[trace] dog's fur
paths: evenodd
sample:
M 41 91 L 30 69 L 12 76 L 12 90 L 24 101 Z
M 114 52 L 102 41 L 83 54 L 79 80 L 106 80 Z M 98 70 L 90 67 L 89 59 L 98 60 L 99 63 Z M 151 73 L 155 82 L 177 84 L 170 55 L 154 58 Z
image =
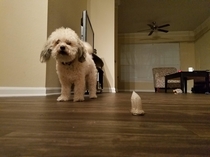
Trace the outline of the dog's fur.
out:
M 49 59 L 51 55 L 56 61 L 56 68 L 58 76 L 61 86 L 61 95 L 57 99 L 57 101 L 69 101 L 71 93 L 71 86 L 74 85 L 74 95 L 73 102 L 80 101 L 84 101 L 84 93 L 86 89 L 86 85 L 89 92 L 89 98 L 97 98 L 96 91 L 96 82 L 97 70 L 94 62 L 92 59 L 92 53 L 93 51 L 91 46 L 87 43 L 80 40 L 77 34 L 71 28 L 65 28 L 61 27 L 63 28 L 56 29 L 49 37 L 41 53 L 40 57 L 40 61 L 45 62 Z

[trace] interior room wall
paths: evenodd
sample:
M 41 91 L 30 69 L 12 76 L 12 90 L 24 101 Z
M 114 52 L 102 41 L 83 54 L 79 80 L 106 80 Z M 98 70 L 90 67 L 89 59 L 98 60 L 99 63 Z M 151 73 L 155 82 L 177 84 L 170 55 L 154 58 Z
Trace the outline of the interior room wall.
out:
M 118 82 L 119 74 L 118 76 L 119 71 L 119 67 L 118 64 L 119 66 L 118 61 L 119 63 L 118 57 L 119 53 L 118 46 L 118 6 L 120 3 L 120 1 L 119 0 L 115 0 L 115 88 L 117 93 L 119 88 L 118 86 Z
M 49 0 L 48 9 L 48 25 L 47 29 L 48 31 L 47 35 L 49 36 L 55 29 L 62 27 L 69 27 L 75 31 L 80 37 L 81 33 L 81 29 L 80 24 L 83 10 L 86 10 L 87 6 L 87 1 L 85 0 Z M 52 92 L 60 89 L 60 84 L 56 73 L 55 66 L 55 61 L 52 57 L 47 63 L 47 71 L 46 82 L 47 92 L 51 93 Z
M 0 56 L 0 75 L 1 73 L 0 82 L 0 94 L 6 90 L 11 97 L 11 93 L 7 91 L 16 90 L 12 95 L 29 95 L 28 93 L 32 92 L 32 95 L 40 94 L 45 94 L 47 88 L 47 92 L 58 92 L 60 85 L 55 70 L 55 62 L 52 58 L 48 63 L 41 64 L 39 60 L 41 51 L 48 36 L 57 28 L 62 26 L 66 27 L 70 27 L 75 30 L 80 37 L 80 20 L 83 10 L 87 9 L 88 6 L 92 9 L 92 14 L 96 29 L 96 44 L 99 54 L 101 54 L 102 58 L 105 62 L 105 88 L 113 90 L 114 86 L 114 11 L 114 0 L 103 1 L 101 0 L 90 0 L 88 5 L 87 0 L 44 0 L 40 1 L 34 0 L 0 0 L 0 23 L 1 21 L 0 29 L 1 33 L 0 40 L 2 46 L 0 48 L 1 51 Z M 7 70 L 11 67 L 16 70 Z M 37 89 L 41 88 L 41 93 Z M 32 91 L 28 91 L 29 87 Z M 22 94 L 23 89 L 24 87 L 24 91 Z
M 188 67 L 192 67 L 196 69 L 195 66 L 195 46 L 194 42 L 180 42 L 180 70 L 185 71 L 189 70 L 188 69 Z
M 98 56 L 103 59 L 104 65 L 104 91 L 115 92 L 115 59 L 115 8 L 115 1 L 113 0 L 88 0 L 88 10 L 94 30 L 95 34 L 95 49 L 96 47 Z
M 188 71 L 188 67 L 194 67 L 192 68 L 196 69 L 195 64 L 195 46 L 194 42 L 181 42 L 180 45 L 180 70 L 184 71 Z M 190 93 L 192 87 L 194 86 L 193 81 L 194 80 L 188 80 L 187 83 L 187 89 Z
M 195 48 L 193 35 L 195 35 L 191 32 L 180 32 L 174 33 L 173 31 L 173 33 L 165 35 L 161 35 L 160 34 L 160 39 L 154 40 L 151 36 L 151 40 L 144 40 L 149 37 L 147 36 L 143 36 L 146 34 L 138 34 L 140 33 L 134 34 L 124 34 L 119 35 L 119 47 L 124 44 L 134 44 L 134 45 L 138 43 L 167 43 L 172 42 L 179 43 L 180 47 L 180 69 L 183 70 L 187 70 L 189 66 L 195 67 Z M 119 91 L 130 91 L 134 90 L 141 91 L 149 92 L 154 91 L 154 87 L 153 82 L 123 82 L 119 80 L 118 81 Z M 192 81 L 189 81 L 188 86 L 188 91 L 190 91 L 193 84 Z M 117 56 L 120 57 L 120 54 Z M 162 36 L 163 39 L 161 39 Z M 164 39 L 166 38 L 167 40 Z
M 195 42 L 195 59 L 196 69 L 201 70 L 210 70 L 210 60 L 209 62 L 210 58 L 210 30 L 207 32 L 197 40 Z
M 39 1 L 35 0 L 0 0 L 0 44 L 1 42 L 0 51 L 0 85 L 1 89 L 0 94 L 1 96 L 2 89 L 8 89 L 31 87 L 29 88 L 38 87 L 45 87 L 46 65 L 40 64 L 39 59 L 40 52 L 42 45 L 46 38 L 47 30 L 47 10 L 48 0 L 43 0 Z

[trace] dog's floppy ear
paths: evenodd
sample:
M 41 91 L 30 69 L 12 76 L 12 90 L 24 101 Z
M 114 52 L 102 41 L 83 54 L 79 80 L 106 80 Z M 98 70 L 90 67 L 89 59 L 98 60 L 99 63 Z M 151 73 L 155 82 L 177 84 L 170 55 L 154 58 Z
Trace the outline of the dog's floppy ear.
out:
M 78 61 L 82 63 L 83 62 L 85 61 L 86 55 L 85 51 L 86 51 L 83 43 L 81 42 L 83 41 L 80 41 L 78 49 Z
M 40 58 L 40 62 L 42 63 L 48 61 L 50 58 L 52 49 L 51 48 L 50 43 L 48 40 L 45 45 L 43 50 L 41 51 Z

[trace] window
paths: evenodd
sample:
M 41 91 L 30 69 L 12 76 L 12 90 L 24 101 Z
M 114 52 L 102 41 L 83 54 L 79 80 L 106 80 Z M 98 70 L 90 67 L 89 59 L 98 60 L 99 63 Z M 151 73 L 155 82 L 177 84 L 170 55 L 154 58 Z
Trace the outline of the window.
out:
M 152 70 L 153 67 L 175 67 L 178 69 L 180 68 L 179 49 L 179 43 L 161 43 L 159 44 L 126 44 L 121 46 L 120 49 L 120 80 L 124 82 L 149 82 L 153 81 Z

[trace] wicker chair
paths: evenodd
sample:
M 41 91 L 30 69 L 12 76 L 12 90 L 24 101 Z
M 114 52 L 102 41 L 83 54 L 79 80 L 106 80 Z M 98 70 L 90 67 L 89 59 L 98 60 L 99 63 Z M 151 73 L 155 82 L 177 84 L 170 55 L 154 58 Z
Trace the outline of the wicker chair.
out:
M 161 89 L 165 89 L 165 76 L 169 74 L 176 73 L 177 71 L 178 70 L 174 67 L 157 67 L 152 69 L 153 75 L 154 86 L 155 92 L 158 92 L 160 88 Z M 168 83 L 167 87 L 173 89 L 180 88 L 180 80 L 169 80 Z

